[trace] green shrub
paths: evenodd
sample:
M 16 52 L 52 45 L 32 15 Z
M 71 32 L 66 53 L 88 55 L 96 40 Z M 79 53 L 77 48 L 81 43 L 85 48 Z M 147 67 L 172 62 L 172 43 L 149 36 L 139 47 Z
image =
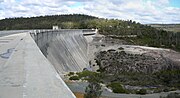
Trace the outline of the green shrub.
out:
M 158 93 L 162 92 L 162 89 L 160 88 L 155 88 L 154 91 L 154 93 Z
M 102 93 L 102 85 L 101 87 L 100 83 L 96 82 L 89 82 L 89 85 L 86 87 L 85 92 L 84 98 L 100 98 L 100 97 Z
M 100 45 L 103 47 L 105 47 L 105 45 L 103 44 Z
M 100 72 L 100 69 L 95 70 L 98 72 Z
M 120 83 L 115 82 L 110 84 L 109 83 L 108 87 L 111 87 L 114 93 L 128 93 L 122 86 Z
M 120 54 L 125 55 L 127 53 L 125 51 L 121 51 Z
M 69 72 L 68 76 L 70 76 L 74 75 L 74 72 Z
M 180 87 L 179 83 L 180 81 L 180 77 L 179 79 L 180 75 L 180 70 L 173 69 L 171 70 L 165 70 L 154 73 L 155 76 L 157 76 L 155 77 L 159 79 L 159 81 L 162 81 L 163 85 L 165 85 L 171 87 L 178 87 L 176 88 Z
M 106 50 L 109 52 L 117 51 L 114 49 L 108 49 L 110 50 Z
M 145 95 L 147 93 L 146 89 L 141 89 L 138 91 L 136 91 L 136 95 L 137 94 Z
M 122 47 L 117 48 L 120 50 L 124 50 L 124 48 Z
M 68 79 L 70 80 L 79 80 L 79 77 L 77 76 L 73 76 Z
M 78 73 L 77 74 L 79 77 L 80 78 L 89 76 L 94 75 L 97 73 L 90 71 L 86 70 Z
M 165 92 L 169 92 L 170 91 L 169 88 L 164 88 L 163 91 Z

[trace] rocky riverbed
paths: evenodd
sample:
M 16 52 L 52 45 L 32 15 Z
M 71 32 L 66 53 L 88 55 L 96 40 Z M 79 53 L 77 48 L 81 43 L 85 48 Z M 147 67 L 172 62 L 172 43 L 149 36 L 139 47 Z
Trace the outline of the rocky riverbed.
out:
M 88 52 L 90 70 L 104 74 L 105 77 L 102 79 L 104 84 L 103 96 L 107 96 L 104 98 L 117 98 L 121 97 L 126 98 L 136 98 L 134 97 L 140 98 L 138 97 L 145 98 L 158 98 L 161 96 L 162 98 L 166 98 L 166 97 L 170 92 L 167 91 L 176 91 L 179 89 L 180 77 L 180 53 L 169 49 L 158 48 L 143 46 L 131 45 L 127 43 L 127 42 L 123 40 L 113 39 L 108 37 L 108 38 L 102 35 L 98 35 L 93 38 L 93 41 L 89 43 Z M 129 94 L 116 94 L 109 91 L 113 91 L 113 88 L 109 88 L 108 85 L 112 83 L 117 83 L 121 84 L 124 89 L 127 90 Z M 73 88 L 78 85 L 78 81 L 73 83 L 68 83 L 73 92 L 78 92 L 85 88 L 85 84 L 78 87 L 82 89 L 81 90 L 74 90 Z M 146 91 L 146 95 L 144 96 L 136 95 L 137 91 L 142 90 L 140 89 L 145 89 Z

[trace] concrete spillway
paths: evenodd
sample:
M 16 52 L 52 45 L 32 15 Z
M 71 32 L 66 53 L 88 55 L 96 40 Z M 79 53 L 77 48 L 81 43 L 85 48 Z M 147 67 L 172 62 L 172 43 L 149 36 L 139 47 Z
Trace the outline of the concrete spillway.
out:
M 75 71 L 82 71 L 83 69 L 88 67 L 87 48 L 87 41 L 83 35 L 83 30 L 60 30 L 58 31 L 46 31 L 39 33 L 36 32 L 36 33 L 31 34 L 44 55 L 46 56 L 48 60 L 52 63 L 59 74 L 62 74 L 66 72 Z
M 0 98 L 75 98 L 74 94 L 70 90 L 64 82 L 59 75 L 65 72 L 72 71 L 81 71 L 88 66 L 87 62 L 87 43 L 83 35 L 83 30 L 71 30 L 49 31 L 44 31 L 32 32 L 32 29 L 30 34 L 29 31 L 27 31 L 21 33 L 13 32 L 9 32 L 7 35 L 4 31 L 0 35 L 3 34 L 0 38 Z

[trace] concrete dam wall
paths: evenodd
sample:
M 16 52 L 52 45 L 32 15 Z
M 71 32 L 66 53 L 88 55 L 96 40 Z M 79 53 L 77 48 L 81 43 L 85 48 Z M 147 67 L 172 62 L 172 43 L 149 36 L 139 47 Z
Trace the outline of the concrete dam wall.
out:
M 88 64 L 87 49 L 88 45 L 87 41 L 84 36 L 85 34 L 86 36 L 89 35 L 94 34 L 94 31 L 90 30 L 57 30 L 55 31 L 37 31 L 31 34 L 38 46 L 46 58 L 52 63 L 59 74 L 63 74 L 67 72 L 74 71 L 81 71 L 89 66 Z
M 18 33 L 16 34 L 15 35 L 13 31 L 11 35 L 0 37 L 0 90 L 0 98 L 75 98 L 74 94 L 71 91 L 64 82 L 59 75 L 52 64 L 47 59 L 40 50 L 39 48 L 31 36 L 29 32 Z
M 75 98 L 75 96 L 72 92 L 67 86 L 61 78 L 60 75 L 70 71 L 81 71 L 88 66 L 87 50 L 88 46 L 87 42 L 92 40 L 91 35 L 95 33 L 95 31 L 89 30 L 32 30 L 18 31 L 1 31 L 0 34 L 0 93 L 0 98 Z

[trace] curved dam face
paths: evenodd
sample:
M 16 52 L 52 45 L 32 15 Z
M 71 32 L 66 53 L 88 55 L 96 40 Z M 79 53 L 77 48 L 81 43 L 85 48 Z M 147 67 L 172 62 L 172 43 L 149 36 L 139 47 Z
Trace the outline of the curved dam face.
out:
M 0 37 L 0 90 L 0 98 L 75 98 L 75 96 L 72 92 L 67 86 L 61 78 L 57 72 L 52 64 L 47 59 L 40 50 L 39 48 L 33 39 L 29 32 L 25 32 L 14 34 L 10 34 L 11 32 L 5 36 Z
M 48 60 L 52 63 L 59 74 L 61 74 L 72 71 L 81 71 L 89 66 L 88 63 L 87 51 L 88 45 L 87 41 L 83 35 L 84 30 L 59 30 L 55 31 L 39 31 L 31 34 L 37 44 L 42 52 Z

